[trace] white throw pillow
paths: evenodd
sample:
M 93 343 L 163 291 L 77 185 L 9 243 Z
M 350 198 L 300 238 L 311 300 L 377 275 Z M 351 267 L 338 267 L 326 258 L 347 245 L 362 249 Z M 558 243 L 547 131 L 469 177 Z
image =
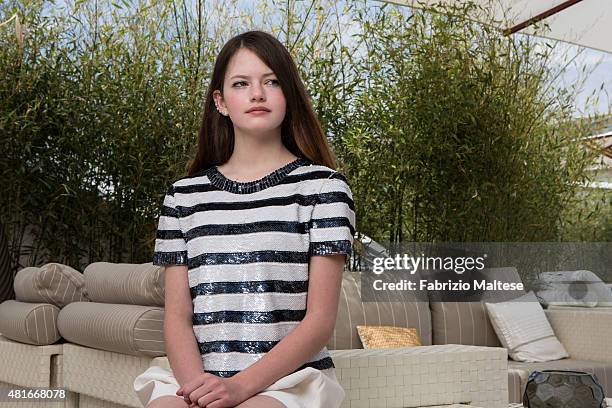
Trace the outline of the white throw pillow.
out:
M 534 362 L 541 362 L 557 360 L 568 357 L 568 353 L 556 337 L 549 323 L 541 306 L 533 292 L 530 292 L 512 301 L 496 303 L 485 303 L 492 325 L 501 343 L 508 351 L 509 356 L 515 361 Z
M 612 293 L 603 281 L 593 272 L 586 270 L 578 270 L 574 271 L 562 271 L 541 273 L 539 277 L 543 288 L 537 292 L 537 296 L 541 299 L 544 304 L 548 306 L 576 306 L 583 307 L 612 306 Z

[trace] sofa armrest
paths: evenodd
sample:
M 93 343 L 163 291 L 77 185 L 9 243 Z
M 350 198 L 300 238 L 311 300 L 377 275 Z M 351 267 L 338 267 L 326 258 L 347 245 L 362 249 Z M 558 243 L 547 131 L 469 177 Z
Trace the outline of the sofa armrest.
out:
M 453 404 L 468 404 L 474 406 L 492 408 L 507 408 L 508 398 L 507 352 L 505 348 L 469 346 L 452 344 L 388 349 L 369 349 L 329 350 L 336 368 L 336 374 L 346 393 L 346 397 L 342 407 L 367 406 L 369 401 L 384 402 L 386 407 L 414 407 Z
M 0 336 L 0 382 L 10 383 L 24 387 L 38 387 L 43 388 L 60 387 L 64 384 L 54 384 L 54 380 L 58 376 L 52 370 L 62 363 L 62 359 L 56 359 L 63 353 L 61 344 L 57 344 L 38 346 L 17 342 Z
M 612 338 L 612 310 L 608 309 L 600 310 L 596 308 L 564 308 L 544 310 L 554 332 L 569 354 L 571 358 L 575 359 L 596 361 L 601 362 L 612 362 L 612 350 L 609 346 Z

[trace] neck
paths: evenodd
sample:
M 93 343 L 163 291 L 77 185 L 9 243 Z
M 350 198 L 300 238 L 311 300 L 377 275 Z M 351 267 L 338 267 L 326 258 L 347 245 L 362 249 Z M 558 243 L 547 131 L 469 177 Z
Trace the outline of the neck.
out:
M 231 175 L 235 177 L 246 178 L 257 178 L 258 175 L 266 174 L 298 158 L 288 150 L 282 143 L 281 138 L 280 127 L 266 134 L 246 134 L 235 128 L 235 136 L 234 147 L 232 155 L 227 162 L 217 168 L 222 169 L 227 176 Z

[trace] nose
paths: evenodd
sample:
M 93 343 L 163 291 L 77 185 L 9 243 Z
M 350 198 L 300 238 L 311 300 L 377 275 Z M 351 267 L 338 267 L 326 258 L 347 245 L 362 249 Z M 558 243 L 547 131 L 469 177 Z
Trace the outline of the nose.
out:
M 254 84 L 251 88 L 251 101 L 261 101 L 265 100 L 265 95 L 263 86 L 260 84 Z

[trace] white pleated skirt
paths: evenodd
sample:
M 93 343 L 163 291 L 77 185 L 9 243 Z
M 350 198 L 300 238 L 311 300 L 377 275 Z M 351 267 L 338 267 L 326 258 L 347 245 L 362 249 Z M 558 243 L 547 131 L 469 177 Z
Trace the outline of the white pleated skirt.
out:
M 276 381 L 257 395 L 267 395 L 280 401 L 288 408 L 339 408 L 345 397 L 345 392 L 337 379 L 334 368 L 320 370 L 308 367 L 288 375 Z M 153 365 L 144 372 L 136 377 L 133 384 L 134 390 L 144 407 L 150 402 L 162 396 L 173 396 L 177 397 L 176 392 L 180 387 L 172 372 L 166 368 Z

